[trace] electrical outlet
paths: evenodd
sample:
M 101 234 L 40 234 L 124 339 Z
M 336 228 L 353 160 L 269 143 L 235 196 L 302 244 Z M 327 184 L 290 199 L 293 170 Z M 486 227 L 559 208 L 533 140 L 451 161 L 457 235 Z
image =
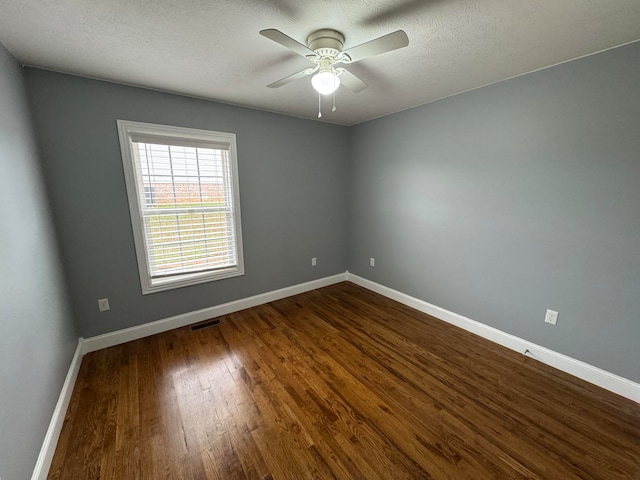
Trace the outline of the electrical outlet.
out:
M 559 313 L 556 311 L 552 311 L 554 310 L 547 309 L 545 317 L 545 322 L 554 325 L 558 324 L 557 323 Z
M 372 257 L 370 259 L 370 267 L 375 267 L 375 259 L 376 258 Z
M 103 298 L 105 299 L 99 299 L 98 301 L 99 311 L 102 312 L 110 310 L 109 299 L 107 298 Z
M 314 266 L 318 265 L 317 264 L 317 261 L 316 257 L 312 257 L 311 261 L 311 265 Z

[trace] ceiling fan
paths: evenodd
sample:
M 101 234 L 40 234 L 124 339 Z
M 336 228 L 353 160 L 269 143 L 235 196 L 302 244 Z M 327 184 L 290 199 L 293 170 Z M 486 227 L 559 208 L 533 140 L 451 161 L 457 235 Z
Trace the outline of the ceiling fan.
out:
M 356 94 L 368 87 L 367 83 L 339 65 L 345 65 L 407 46 L 410 40 L 402 29 L 343 51 L 345 38 L 343 34 L 333 29 L 323 29 L 312 32 L 307 39 L 307 46 L 299 42 L 276 29 L 267 29 L 259 32 L 263 36 L 289 49 L 311 61 L 316 65 L 283 78 L 268 85 L 269 88 L 276 88 L 305 77 L 313 75 L 311 81 L 314 88 L 320 95 L 329 95 L 335 92 L 341 84 Z M 333 110 L 335 112 L 335 96 Z M 318 117 L 322 117 L 320 111 Z

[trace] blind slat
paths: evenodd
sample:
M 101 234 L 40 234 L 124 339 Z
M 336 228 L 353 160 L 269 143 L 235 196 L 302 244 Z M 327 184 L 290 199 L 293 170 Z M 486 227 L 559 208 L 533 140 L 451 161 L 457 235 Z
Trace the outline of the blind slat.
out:
M 155 275 L 151 277 L 154 279 L 158 279 L 165 278 L 173 276 L 182 275 L 186 273 L 193 273 L 214 271 L 236 266 L 237 265 L 226 265 L 224 266 L 207 268 L 205 269 L 197 269 L 179 270 L 173 271 L 169 270 L 162 275 Z
M 191 253 L 183 254 L 180 258 L 180 260 L 175 260 L 174 257 L 164 257 L 160 256 L 156 258 L 157 262 L 164 265 L 165 269 L 177 265 L 182 265 L 218 263 L 227 264 L 235 260 L 235 256 L 229 253 L 219 254 L 219 255 L 214 252 L 209 252 L 213 257 L 203 257 L 204 252 L 197 252 L 195 253 Z
M 229 150 L 229 144 L 222 142 L 218 142 L 203 140 L 194 140 L 187 138 L 167 136 L 165 135 L 160 136 L 151 134 L 135 133 L 130 134 L 130 140 L 134 143 L 152 145 L 159 145 L 168 146 L 202 148 L 207 149 L 227 151 Z
M 197 247 L 202 249 L 207 248 L 211 250 L 219 248 L 219 244 L 221 240 L 226 244 L 232 237 L 228 236 L 223 239 L 218 239 L 218 238 L 206 240 L 200 238 L 192 240 L 185 240 L 173 241 L 159 242 L 155 244 L 157 252 L 161 249 L 167 249 L 177 247 L 181 245 L 186 246 L 182 249 Z
M 219 206 L 209 207 L 196 206 L 194 207 L 172 208 L 160 208 L 156 209 L 148 208 L 143 208 L 142 214 L 146 217 L 153 216 L 166 217 L 184 214 L 196 214 L 221 213 L 232 214 L 232 210 L 231 207 L 225 206 L 217 207 Z

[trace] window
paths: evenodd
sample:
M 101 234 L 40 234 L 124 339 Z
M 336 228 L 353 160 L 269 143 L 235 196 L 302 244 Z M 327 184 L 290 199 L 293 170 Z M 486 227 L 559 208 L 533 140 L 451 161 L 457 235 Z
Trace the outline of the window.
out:
M 242 247 L 235 135 L 231 134 L 118 120 L 118 129 L 142 290 L 145 294 L 244 274 Z

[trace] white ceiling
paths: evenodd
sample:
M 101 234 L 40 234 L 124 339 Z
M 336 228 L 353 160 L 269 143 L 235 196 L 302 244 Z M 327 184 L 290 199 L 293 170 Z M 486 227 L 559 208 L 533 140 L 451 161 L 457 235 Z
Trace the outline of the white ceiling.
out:
M 273 90 L 265 85 L 311 65 L 306 59 L 257 34 L 261 29 L 276 28 L 303 43 L 311 32 L 320 28 L 332 28 L 346 35 L 345 49 L 399 29 L 407 31 L 410 46 L 350 65 L 349 69 L 368 83 L 370 87 L 357 95 L 340 86 L 337 96 L 337 111 L 332 114 L 328 100 L 322 120 L 347 125 L 351 125 L 547 66 L 640 39 L 640 0 L 355 0 L 343 1 L 313 0 L 0 0 L 0 40 L 22 64 L 163 90 L 309 118 L 317 118 L 317 96 L 306 78 Z

